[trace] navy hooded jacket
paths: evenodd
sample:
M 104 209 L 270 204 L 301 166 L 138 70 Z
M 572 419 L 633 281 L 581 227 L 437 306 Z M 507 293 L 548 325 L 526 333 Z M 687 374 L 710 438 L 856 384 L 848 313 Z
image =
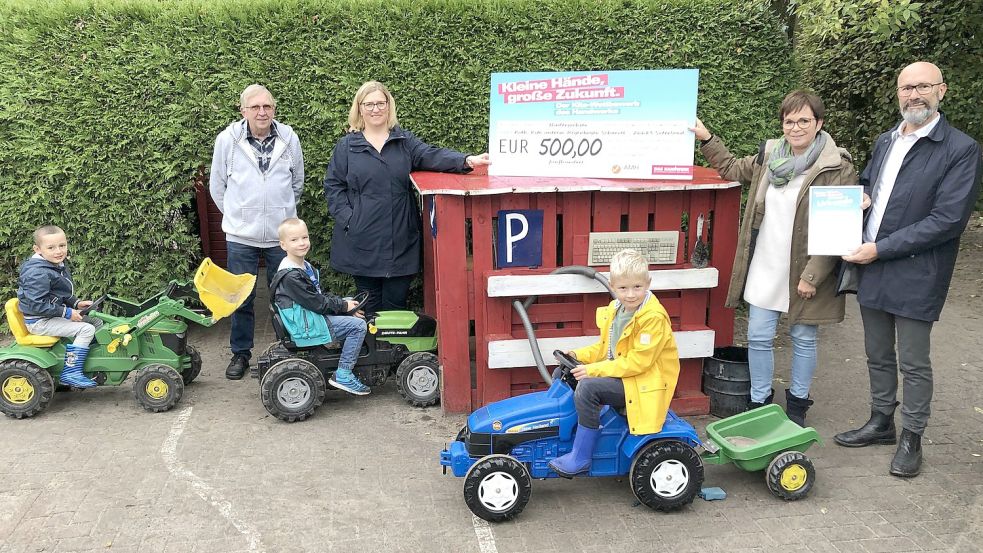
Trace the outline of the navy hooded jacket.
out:
M 463 173 L 471 170 L 465 163 L 466 155 L 452 150 L 430 146 L 411 133 L 397 126 L 393 128 L 381 151 L 376 151 L 360 131 L 347 134 L 336 144 L 324 182 L 324 191 L 334 223 L 329 264 L 334 270 L 356 276 L 375 277 L 391 277 L 413 275 L 420 271 L 422 222 L 409 175 L 418 170 Z
M 57 266 L 37 255 L 26 260 L 20 268 L 17 296 L 19 301 L 19 308 L 26 318 L 42 318 L 65 317 L 66 307 L 74 309 L 80 300 L 74 296 L 74 287 L 71 277 L 71 272 L 66 262 Z
M 875 239 L 878 258 L 868 265 L 860 266 L 858 301 L 862 306 L 921 321 L 937 321 L 946 299 L 958 252 L 960 236 L 965 229 L 980 191 L 982 158 L 980 145 L 970 137 L 949 124 L 940 112 L 941 120 L 929 134 L 916 142 L 903 160 Z M 892 143 L 892 130 L 881 135 L 876 142 L 870 159 L 859 181 L 873 198 L 877 192 L 874 188 Z

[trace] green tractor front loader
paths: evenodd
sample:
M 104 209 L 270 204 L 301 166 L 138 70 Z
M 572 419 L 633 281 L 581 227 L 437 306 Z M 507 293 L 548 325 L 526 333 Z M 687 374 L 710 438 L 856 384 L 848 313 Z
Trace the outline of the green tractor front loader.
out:
M 99 386 L 119 386 L 133 373 L 133 393 L 138 403 L 148 411 L 159 412 L 170 410 L 181 399 L 185 385 L 191 383 L 201 372 L 202 358 L 195 348 L 187 344 L 188 321 L 207 327 L 232 313 L 247 299 L 255 284 L 255 275 L 232 275 L 206 258 L 196 271 L 193 282 L 172 281 L 159 293 L 140 303 L 108 295 L 98 298 L 87 311 L 88 316 L 97 322 L 98 326 L 83 368 L 83 374 L 96 381 Z M 18 419 L 32 416 L 44 410 L 52 399 L 64 365 L 65 351 L 70 339 L 29 334 L 17 301 L 15 297 L 5 303 L 6 317 L 16 342 L 0 350 L 0 412 Z

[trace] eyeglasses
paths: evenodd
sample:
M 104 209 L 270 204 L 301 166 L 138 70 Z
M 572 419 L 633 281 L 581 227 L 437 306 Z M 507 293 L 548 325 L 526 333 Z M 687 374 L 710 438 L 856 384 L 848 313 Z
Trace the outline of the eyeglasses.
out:
M 360 104 L 365 110 L 370 112 L 376 110 L 385 110 L 388 105 L 388 101 L 381 101 L 379 102 L 364 102 Z
M 898 96 L 910 96 L 913 91 L 917 91 L 921 95 L 925 95 L 931 92 L 935 86 L 937 86 L 945 83 L 943 81 L 938 83 L 921 83 L 913 86 L 909 85 L 897 87 Z
M 817 120 L 816 119 L 808 118 L 800 118 L 802 119 L 794 120 L 787 119 L 782 122 L 783 128 L 787 129 L 791 129 L 795 126 L 797 126 L 801 129 L 805 129 L 809 127 L 810 124 Z
M 260 110 L 264 110 L 267 112 L 271 112 L 275 110 L 275 106 L 267 104 L 261 104 L 263 105 L 244 106 L 243 109 L 255 113 L 259 112 Z

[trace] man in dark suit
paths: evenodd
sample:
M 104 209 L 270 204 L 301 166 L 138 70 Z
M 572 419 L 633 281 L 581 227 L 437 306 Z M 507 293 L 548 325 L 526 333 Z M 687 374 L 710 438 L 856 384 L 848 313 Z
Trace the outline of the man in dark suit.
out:
M 843 260 L 861 265 L 857 295 L 864 327 L 871 395 L 871 417 L 861 428 L 837 434 L 833 441 L 847 447 L 899 443 L 889 471 L 894 476 L 911 477 L 918 475 L 922 463 L 921 438 L 929 420 L 933 383 L 930 355 L 930 336 L 933 323 L 939 319 L 951 281 L 961 233 L 965 229 L 978 196 L 981 179 L 981 147 L 972 138 L 950 125 L 938 109 L 947 89 L 940 69 L 929 62 L 916 62 L 904 68 L 898 76 L 897 91 L 902 120 L 899 126 L 879 137 L 860 180 L 872 202 L 864 224 L 863 244 Z M 902 432 L 898 441 L 894 424 L 899 368 L 903 378 Z

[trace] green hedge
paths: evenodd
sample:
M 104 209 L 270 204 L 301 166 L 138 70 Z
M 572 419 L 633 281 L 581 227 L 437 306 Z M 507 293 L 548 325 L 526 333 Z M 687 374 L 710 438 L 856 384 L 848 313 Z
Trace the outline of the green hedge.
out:
M 0 5 L 0 86 L 0 297 L 13 295 L 18 262 L 30 253 L 30 233 L 38 223 L 56 223 L 67 229 L 80 289 L 88 297 L 107 290 L 142 297 L 172 278 L 188 278 L 201 256 L 191 184 L 198 167 L 210 163 L 214 136 L 235 117 L 239 91 L 252 82 L 268 84 L 279 102 L 278 118 L 295 127 L 304 146 L 308 179 L 300 212 L 314 233 L 313 260 L 326 265 L 331 225 L 320 185 L 332 147 L 344 130 L 352 94 L 363 81 L 376 78 L 388 84 L 399 101 L 401 123 L 429 142 L 476 153 L 486 150 L 489 72 L 700 67 L 700 115 L 740 153 L 751 153 L 761 137 L 776 134 L 774 109 L 795 81 L 789 44 L 767 1 L 667 0 L 523 0 L 264 1 L 166 2 L 135 0 Z M 327 286 L 348 287 L 341 277 L 326 275 Z
M 830 11 L 799 18 L 801 40 L 796 45 L 797 59 L 804 68 L 803 79 L 825 99 L 827 107 L 827 125 L 838 143 L 851 151 L 857 161 L 858 170 L 862 169 L 877 136 L 900 122 L 896 85 L 897 74 L 905 65 L 918 60 L 932 61 L 941 68 L 948 86 L 941 108 L 953 124 L 979 141 L 983 141 L 983 36 L 983 0 L 947 0 L 922 3 L 918 9 L 919 21 L 909 18 L 889 24 L 871 25 L 882 14 L 881 7 L 869 2 L 849 2 L 859 11 L 845 11 L 835 3 Z M 841 27 L 833 33 L 813 33 L 816 28 L 828 26 L 829 18 L 835 18 Z M 976 207 L 983 210 L 983 196 Z

